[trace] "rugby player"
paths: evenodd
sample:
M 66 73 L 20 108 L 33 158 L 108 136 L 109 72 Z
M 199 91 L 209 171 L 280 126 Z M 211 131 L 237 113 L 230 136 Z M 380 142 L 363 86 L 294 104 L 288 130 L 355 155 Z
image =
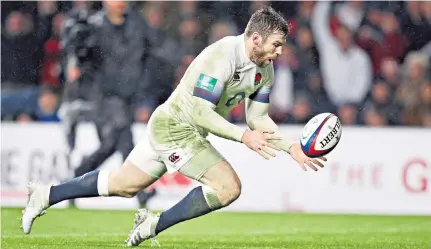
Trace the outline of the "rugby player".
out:
M 307 166 L 317 172 L 317 167 L 323 167 L 324 157 L 317 159 L 307 157 L 302 151 L 300 145 L 290 138 L 281 136 L 276 125 L 268 114 L 269 97 L 274 75 L 273 61 L 282 53 L 282 48 L 288 34 L 288 24 L 280 14 L 270 7 L 265 7 L 252 14 L 243 35 L 225 37 L 204 49 L 191 64 L 178 85 L 167 101 L 156 109 L 150 118 L 147 128 L 148 139 L 137 144 L 124 163 L 117 171 L 96 170 L 56 186 L 47 185 L 37 182 L 29 183 L 29 197 L 22 219 L 22 228 L 25 234 L 30 233 L 33 222 L 36 218 L 44 214 L 47 208 L 64 200 L 87 197 L 104 196 L 132 197 L 141 190 L 151 185 L 166 173 L 179 172 L 192 179 L 199 181 L 202 185 L 193 189 L 178 203 L 161 214 L 155 214 L 146 209 L 141 209 L 136 213 L 134 225 L 126 241 L 126 246 L 136 246 L 148 239 L 155 241 L 154 237 L 171 226 L 209 213 L 227 206 L 237 199 L 241 192 L 241 184 L 237 174 L 229 163 L 211 144 L 206 138 L 208 133 L 243 144 L 267 160 L 275 156 L 275 151 L 280 150 L 288 153 L 305 171 Z M 247 125 L 251 130 L 244 129 L 227 121 L 224 117 L 245 99 Z

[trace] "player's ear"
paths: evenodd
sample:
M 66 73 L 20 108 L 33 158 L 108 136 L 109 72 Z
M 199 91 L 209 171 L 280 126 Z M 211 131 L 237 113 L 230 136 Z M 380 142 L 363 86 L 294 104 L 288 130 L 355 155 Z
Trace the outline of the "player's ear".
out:
M 261 44 L 262 40 L 262 37 L 259 33 L 255 32 L 252 35 L 252 40 L 254 45 L 259 46 L 257 45 Z

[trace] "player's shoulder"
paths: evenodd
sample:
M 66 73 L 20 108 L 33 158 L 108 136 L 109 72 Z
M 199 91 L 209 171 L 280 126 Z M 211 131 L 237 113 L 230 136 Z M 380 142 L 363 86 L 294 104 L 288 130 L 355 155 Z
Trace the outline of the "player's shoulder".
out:
M 226 36 L 215 42 L 206 47 L 202 53 L 207 54 L 213 58 L 217 57 L 225 59 L 225 60 L 234 61 L 235 59 L 236 44 L 238 40 L 237 36 Z

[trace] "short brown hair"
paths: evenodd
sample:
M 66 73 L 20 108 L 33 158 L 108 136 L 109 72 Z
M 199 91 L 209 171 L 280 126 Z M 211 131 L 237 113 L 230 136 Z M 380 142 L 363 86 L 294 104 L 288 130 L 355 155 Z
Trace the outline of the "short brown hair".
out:
M 259 33 L 262 36 L 264 40 L 271 34 L 275 33 L 279 33 L 287 37 L 288 33 L 288 23 L 281 14 L 276 11 L 271 7 L 267 6 L 256 11 L 251 17 L 247 25 L 245 32 L 246 37 L 249 37 L 255 32 Z

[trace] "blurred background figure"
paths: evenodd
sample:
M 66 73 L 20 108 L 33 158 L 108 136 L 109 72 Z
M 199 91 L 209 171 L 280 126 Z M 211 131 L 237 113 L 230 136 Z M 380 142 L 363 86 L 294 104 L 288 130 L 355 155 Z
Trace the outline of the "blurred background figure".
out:
M 70 12 L 66 15 L 61 31 L 61 47 L 63 52 L 62 57 L 62 66 L 64 74 L 64 88 L 62 102 L 59 110 L 59 114 L 66 131 L 67 140 L 70 150 L 73 151 L 75 147 L 77 125 L 82 121 L 89 121 L 94 122 L 95 112 L 96 88 L 94 71 L 96 68 L 95 58 L 96 40 L 94 35 L 90 35 L 94 32 L 92 25 L 89 22 L 89 17 L 97 12 L 97 6 L 92 2 L 81 2 L 77 1 Z M 96 129 L 101 141 L 101 127 L 96 124 Z

